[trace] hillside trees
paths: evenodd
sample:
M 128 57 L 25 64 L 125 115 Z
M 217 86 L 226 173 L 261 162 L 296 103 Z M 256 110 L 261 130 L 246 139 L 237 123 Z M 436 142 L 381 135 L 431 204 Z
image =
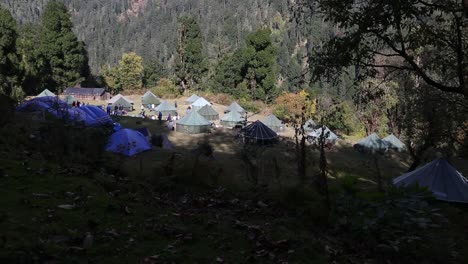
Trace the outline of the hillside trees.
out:
M 202 36 L 200 28 L 197 21 L 191 17 L 182 17 L 179 21 L 178 38 L 177 47 L 176 66 L 175 70 L 178 81 L 185 94 L 192 88 L 201 82 L 203 76 L 207 70 L 207 64 L 203 52 Z
M 14 96 L 21 92 L 21 82 L 22 74 L 20 68 L 18 67 L 19 63 L 19 57 L 16 46 L 16 43 L 18 35 L 16 22 L 8 11 L 0 6 L 0 92 L 8 96 Z
M 78 40 L 73 31 L 73 24 L 71 21 L 70 16 L 64 4 L 54 1 L 52 1 L 47 4 L 42 17 L 42 29 L 39 48 L 47 63 L 46 67 L 49 69 L 48 76 L 48 83 L 51 89 L 60 92 L 67 87 L 75 85 L 84 80 L 89 73 L 88 58 L 84 43 Z
M 271 102 L 279 95 L 279 90 L 276 84 L 278 73 L 276 62 L 278 52 L 271 39 L 271 31 L 268 29 L 261 29 L 247 35 L 246 40 L 246 47 L 235 51 L 232 55 L 226 57 L 221 61 L 213 78 L 213 89 L 220 91 L 229 93 L 238 97 L 247 97 L 252 100 L 261 100 L 265 102 Z
M 128 53 L 124 53 L 121 59 L 116 66 L 113 67 L 105 66 L 101 69 L 101 73 L 108 88 L 113 94 L 117 94 L 122 91 L 137 90 L 143 88 L 143 76 L 144 72 L 143 59 L 142 57 L 133 52 Z

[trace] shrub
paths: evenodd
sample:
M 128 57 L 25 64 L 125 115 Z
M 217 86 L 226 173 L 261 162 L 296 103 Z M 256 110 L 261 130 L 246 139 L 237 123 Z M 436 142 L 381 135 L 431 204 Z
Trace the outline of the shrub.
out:
M 162 98 L 176 98 L 180 96 L 180 91 L 174 83 L 170 80 L 166 78 L 162 78 L 156 87 L 151 89 L 152 92 L 156 95 Z
M 254 113 L 255 113 L 259 112 L 260 109 L 256 103 L 252 101 L 248 101 L 244 99 L 239 101 L 239 105 L 244 108 L 247 112 Z

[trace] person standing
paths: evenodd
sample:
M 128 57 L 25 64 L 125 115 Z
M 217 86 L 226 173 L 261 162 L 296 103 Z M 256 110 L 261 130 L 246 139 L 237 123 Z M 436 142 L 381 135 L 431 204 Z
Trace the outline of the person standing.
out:
M 111 105 L 108 104 L 106 108 L 106 111 L 109 116 L 111 113 Z
M 162 114 L 160 111 L 158 114 L 158 120 L 161 121 L 162 121 Z

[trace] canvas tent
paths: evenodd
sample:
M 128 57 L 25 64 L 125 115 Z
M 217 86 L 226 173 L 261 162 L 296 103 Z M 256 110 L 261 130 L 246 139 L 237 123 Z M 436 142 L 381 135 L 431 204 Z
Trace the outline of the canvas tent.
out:
M 240 123 L 244 121 L 245 121 L 237 111 L 232 111 L 224 115 L 220 122 L 222 126 L 227 127 L 234 127 Z
M 123 96 L 119 98 L 112 104 L 113 107 L 118 106 L 120 107 L 121 106 L 127 111 L 132 111 L 133 109 L 133 104 L 124 97 Z
M 66 95 L 64 98 L 64 102 L 68 105 L 72 105 L 74 101 L 75 102 L 78 100 L 72 95 Z
M 242 134 L 246 143 L 263 145 L 275 143 L 278 138 L 278 137 L 277 133 L 272 130 L 264 124 L 258 120 L 247 126 L 242 130 Z
M 309 121 L 308 119 L 304 125 L 304 131 L 306 132 L 310 132 L 314 131 L 317 126 L 317 124 L 311 119 L 309 119 Z
M 107 101 L 108 104 L 113 104 L 120 99 L 123 98 L 123 99 L 131 104 L 135 103 L 134 102 L 126 97 L 120 94 L 118 94 L 116 95 Z
M 188 104 L 189 105 L 193 103 L 200 98 L 198 95 L 194 94 L 191 96 L 185 101 L 187 105 Z
M 326 143 L 327 142 L 334 144 L 335 144 L 338 138 L 338 136 L 331 131 L 328 127 L 322 128 L 323 127 L 314 130 L 310 133 L 307 135 L 309 136 L 315 140 L 319 139 L 321 136 L 323 132 L 326 139 Z
M 120 129 L 111 135 L 109 139 L 106 147 L 106 151 L 111 152 L 118 153 L 127 156 L 132 156 L 138 153 L 151 149 L 151 146 L 144 136 L 140 132 L 130 129 Z
M 276 132 L 281 132 L 279 131 L 283 130 L 283 125 L 282 121 L 278 119 L 275 115 L 271 114 L 266 117 L 266 118 L 262 120 L 262 123 L 269 127 L 271 129 Z
M 152 91 L 148 91 L 141 97 L 141 101 L 143 105 L 143 106 L 148 108 L 148 105 L 154 104 L 155 105 L 159 105 L 161 102 L 158 97 L 151 92 Z
M 403 152 L 406 148 L 405 144 L 398 139 L 397 137 L 392 134 L 383 139 L 384 143 L 385 141 L 389 147 L 389 148 L 394 149 L 401 152 L 402 150 Z
M 38 93 L 37 97 L 42 97 L 51 96 L 55 97 L 56 95 L 54 93 L 47 89 L 43 90 L 39 95 Z
M 383 140 L 379 138 L 377 134 L 374 133 L 370 135 L 369 136 L 362 139 L 357 143 L 354 146 L 355 149 L 362 152 L 369 152 L 373 153 L 382 152 L 386 152 L 388 149 L 388 145 Z
M 169 114 L 171 115 L 175 115 L 176 111 L 177 111 L 174 104 L 170 103 L 166 101 L 163 101 L 162 103 L 158 105 L 155 109 L 156 112 L 161 112 L 163 116 L 168 116 Z
M 247 113 L 246 112 L 237 102 L 234 102 L 226 108 L 224 112 L 226 113 L 234 111 L 237 112 L 242 115 L 243 114 Z
M 400 187 L 404 187 L 414 185 L 418 185 L 429 189 L 437 199 L 445 201 L 468 203 L 468 180 L 459 172 L 445 159 L 439 158 L 411 172 L 401 175 L 393 180 L 393 184 Z
M 177 121 L 176 124 L 176 131 L 179 132 L 190 134 L 205 133 L 209 133 L 211 130 L 211 123 L 197 112 L 196 111 L 192 111 L 184 117 Z
M 192 109 L 195 111 L 197 111 L 206 105 L 212 106 L 210 105 L 212 104 L 208 102 L 205 98 L 201 97 L 196 100 L 196 101 L 191 104 Z
M 206 105 L 197 111 L 201 116 L 202 116 L 208 120 L 217 120 L 219 119 L 219 115 L 210 105 Z

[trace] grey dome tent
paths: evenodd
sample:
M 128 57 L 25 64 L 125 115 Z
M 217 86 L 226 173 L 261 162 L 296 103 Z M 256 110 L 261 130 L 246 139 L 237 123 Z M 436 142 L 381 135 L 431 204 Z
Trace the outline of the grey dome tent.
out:
M 390 149 L 391 148 L 401 152 L 404 151 L 405 151 L 406 147 L 404 143 L 400 141 L 397 137 L 392 134 L 383 139 L 384 142 L 386 142 Z
M 52 96 L 56 96 L 54 93 L 47 89 L 44 90 L 39 94 L 36 96 L 39 97 Z
M 224 112 L 227 113 L 233 111 L 237 112 L 242 115 L 242 114 L 246 113 L 245 109 L 244 109 L 236 102 L 234 102 L 226 108 Z
M 245 120 L 239 113 L 235 111 L 232 111 L 224 115 L 220 122 L 222 126 L 227 127 L 234 127 Z
M 275 143 L 277 141 L 278 137 L 277 133 L 272 130 L 264 124 L 258 120 L 253 123 L 247 126 L 242 130 L 242 134 L 246 143 L 264 145 Z
M 107 101 L 108 104 L 113 104 L 120 99 L 123 98 L 123 99 L 131 104 L 135 103 L 131 100 L 120 94 L 117 94 Z
M 281 120 L 278 119 L 275 115 L 271 114 L 261 121 L 261 122 L 267 126 L 271 129 L 276 132 L 280 132 L 283 128 L 283 124 Z
M 325 137 L 327 142 L 329 142 L 333 144 L 335 144 L 338 138 L 338 136 L 331 131 L 328 127 L 322 128 L 322 127 L 315 130 L 308 134 L 311 138 L 315 139 L 315 140 L 320 138 L 322 134 L 323 132 Z
M 124 97 L 123 96 L 119 98 L 111 105 L 114 106 L 122 106 L 125 110 L 129 111 L 133 110 L 133 104 Z
M 152 91 L 148 91 L 141 97 L 141 101 L 144 107 L 149 107 L 147 106 L 153 104 L 155 105 L 159 105 L 161 102 L 158 97 L 151 92 Z
M 385 152 L 388 150 L 388 146 L 386 142 L 379 138 L 377 134 L 374 133 L 370 135 L 369 136 L 362 139 L 357 143 L 354 146 L 355 149 L 362 152 L 367 152 L 374 153 L 381 152 L 379 153 Z
M 63 101 L 68 105 L 72 105 L 74 101 L 75 102 L 78 100 L 72 95 L 67 95 L 65 96 Z
M 201 97 L 196 100 L 196 101 L 191 104 L 192 109 L 195 111 L 197 111 L 206 105 L 210 105 L 211 107 L 211 103 L 208 102 L 205 98 Z
M 176 111 L 177 111 L 174 104 L 170 103 L 166 101 L 163 101 L 162 103 L 158 105 L 155 109 L 156 112 L 161 112 L 163 116 L 168 116 L 169 114 L 174 115 L 175 115 Z
M 445 159 L 439 158 L 411 172 L 401 175 L 393 180 L 393 184 L 399 187 L 402 187 L 414 185 L 418 185 L 429 189 L 437 199 L 445 201 L 468 203 L 468 180 L 459 172 Z
M 219 119 L 219 115 L 210 105 L 206 105 L 197 111 L 201 116 L 202 116 L 208 120 L 217 120 Z
M 176 131 L 178 132 L 190 134 L 207 133 L 211 132 L 211 123 L 197 112 L 196 111 L 192 111 L 184 117 L 177 121 L 176 124 Z
M 185 104 L 189 104 L 189 105 L 193 103 L 200 98 L 198 95 L 194 94 L 188 98 L 185 102 L 187 103 Z
M 310 132 L 314 131 L 314 130 L 317 126 L 317 124 L 311 119 L 309 119 L 309 121 L 308 119 L 304 125 L 304 131 L 306 132 Z

